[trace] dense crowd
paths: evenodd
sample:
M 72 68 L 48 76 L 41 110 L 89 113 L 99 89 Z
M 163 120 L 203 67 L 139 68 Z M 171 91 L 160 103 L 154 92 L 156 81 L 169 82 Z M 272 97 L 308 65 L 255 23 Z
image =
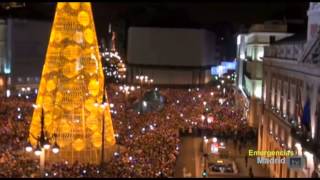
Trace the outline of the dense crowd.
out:
M 180 136 L 186 133 L 192 133 L 198 130 L 205 130 L 229 137 L 236 137 L 244 139 L 254 133 L 248 126 L 244 114 L 243 106 L 236 106 L 234 95 L 234 91 L 231 87 L 224 92 L 216 87 L 189 88 L 152 88 L 158 91 L 166 99 L 163 110 L 141 114 L 135 111 L 132 107 L 133 103 L 140 99 L 140 90 L 132 91 L 127 98 L 119 91 L 119 87 L 115 85 L 108 85 L 108 95 L 109 103 L 114 105 L 112 117 L 117 143 L 122 146 L 124 150 L 115 154 L 110 161 L 103 166 L 76 163 L 70 164 L 64 162 L 51 164 L 47 163 L 45 172 L 45 176 L 52 177 L 160 177 L 170 177 L 174 176 L 174 168 L 180 149 Z M 27 140 L 29 126 L 32 114 L 32 104 L 35 100 L 33 97 L 28 99 L 21 97 L 0 98 L 0 140 L 1 144 L 0 151 L 0 177 L 32 177 L 37 176 L 39 166 L 39 162 L 33 155 L 28 155 L 23 151 Z M 142 88 L 145 91 L 149 88 Z
M 0 97 L 0 140 L 1 144 L 0 149 L 0 177 L 34 177 L 37 169 L 38 161 L 37 159 L 34 159 L 27 157 L 23 151 L 26 144 L 26 138 L 28 135 L 28 128 L 30 123 L 32 108 L 32 99 L 21 98 L 17 97 L 12 97 L 8 98 Z

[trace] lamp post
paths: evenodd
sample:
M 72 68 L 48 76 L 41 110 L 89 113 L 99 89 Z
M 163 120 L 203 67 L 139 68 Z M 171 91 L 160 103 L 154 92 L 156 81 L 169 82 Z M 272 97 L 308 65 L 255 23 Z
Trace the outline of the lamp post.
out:
M 151 86 L 154 80 L 153 79 L 149 79 L 148 81 L 148 85 L 151 90 Z
M 50 140 L 54 138 L 55 140 L 52 147 L 52 152 L 55 154 L 59 153 L 60 149 L 56 141 L 56 137 L 57 135 L 55 134 L 54 133 L 52 137 L 47 137 L 44 128 L 44 112 L 42 107 L 41 112 L 41 119 L 40 126 L 41 124 L 40 136 L 36 137 L 31 133 L 30 134 L 33 138 L 37 140 L 37 144 L 34 152 L 36 156 L 40 156 L 40 173 L 41 177 L 44 177 L 45 159 L 45 150 L 49 150 L 51 146 L 50 141 Z M 32 152 L 33 148 L 29 140 L 25 149 L 28 152 Z
M 205 149 L 203 150 L 205 150 L 203 155 L 204 163 L 203 168 L 202 177 L 205 178 L 208 176 L 207 169 L 207 157 L 208 159 L 207 147 L 208 139 L 206 139 L 208 138 L 204 139 Z
M 124 107 L 125 113 L 125 119 L 127 119 L 127 100 L 128 96 L 130 93 L 130 91 L 134 91 L 135 90 L 134 86 L 131 86 L 131 87 L 127 85 L 124 84 L 123 86 L 120 86 L 120 90 L 123 94 L 124 92 L 125 97 L 124 101 L 125 99 L 124 105 L 126 106 Z
M 143 84 L 148 82 L 148 76 L 138 75 L 136 76 L 136 80 L 138 80 L 140 85 L 140 97 L 141 101 L 140 106 L 140 114 L 142 111 L 142 101 L 143 89 L 142 91 Z M 153 83 L 153 80 L 152 81 Z
M 105 139 L 105 119 L 104 115 L 105 111 L 104 113 L 106 102 L 107 104 L 106 99 L 106 94 L 105 96 L 106 91 L 105 87 L 105 83 L 104 82 L 103 93 L 103 97 L 101 106 L 103 110 L 102 115 L 102 133 L 101 131 L 102 136 L 101 155 L 101 163 L 100 161 L 101 166 L 103 165 L 104 161 L 104 155 Z

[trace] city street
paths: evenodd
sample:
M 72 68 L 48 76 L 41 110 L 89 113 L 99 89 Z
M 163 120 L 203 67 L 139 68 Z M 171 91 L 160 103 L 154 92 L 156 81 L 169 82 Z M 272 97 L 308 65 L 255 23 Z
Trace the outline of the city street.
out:
M 202 172 L 201 163 L 201 154 L 202 156 L 201 150 L 202 138 L 198 137 L 193 137 L 189 136 L 191 137 L 183 137 L 181 141 L 182 141 L 181 151 L 177 159 L 177 164 L 176 164 L 174 177 L 180 178 L 183 177 L 201 177 L 201 170 Z
M 177 159 L 177 163 L 175 169 L 175 173 L 174 177 L 202 177 L 203 166 L 205 162 L 202 157 L 203 153 L 202 152 L 203 139 L 199 137 L 186 136 L 182 138 L 181 152 Z M 254 173 L 254 177 L 260 177 L 264 178 L 269 176 L 266 169 L 256 164 L 256 159 L 248 159 L 248 164 L 246 168 L 245 163 L 245 153 L 250 149 L 256 149 L 255 146 L 249 145 L 242 148 L 240 154 L 238 148 L 234 148 L 233 141 L 228 141 L 226 144 L 226 148 L 229 154 L 228 160 L 234 160 L 237 168 L 239 172 L 234 174 L 208 175 L 209 178 L 231 178 L 229 177 L 236 178 L 242 178 L 249 177 L 249 167 L 251 166 Z

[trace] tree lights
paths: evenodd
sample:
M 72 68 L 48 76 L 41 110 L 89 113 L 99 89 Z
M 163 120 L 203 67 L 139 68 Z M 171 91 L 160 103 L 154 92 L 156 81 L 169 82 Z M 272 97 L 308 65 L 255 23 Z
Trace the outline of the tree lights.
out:
M 53 153 L 59 153 L 58 156 L 49 156 L 50 161 L 59 161 L 63 159 L 73 163 L 75 161 L 93 163 L 98 163 L 100 158 L 97 154 L 101 152 L 102 141 L 100 137 L 105 137 L 106 149 L 115 144 L 112 124 L 110 110 L 108 106 L 104 108 L 96 107 L 95 103 L 101 104 L 104 93 L 104 78 L 96 35 L 90 3 L 84 3 L 72 2 L 70 3 L 57 3 L 57 7 L 50 37 L 36 102 L 36 106 L 41 106 L 41 108 L 35 108 L 29 132 L 30 132 L 29 140 L 32 145 L 36 146 L 37 151 L 39 146 L 45 148 L 52 148 Z M 43 126 L 48 137 L 56 135 L 56 142 L 50 145 L 45 141 L 39 144 L 36 137 L 41 134 L 40 121 L 41 113 L 40 109 L 45 113 Z M 105 122 L 105 133 L 100 132 L 104 123 L 101 122 Z M 30 146 L 27 150 L 30 151 Z M 35 137 L 31 136 L 32 133 Z
M 112 35 L 112 47 L 103 48 L 105 47 L 104 44 L 102 46 L 101 53 L 103 60 L 103 68 L 107 77 L 107 82 L 118 83 L 120 83 L 124 81 L 126 77 L 126 70 L 127 70 L 126 66 L 116 50 L 115 45 L 115 41 L 116 37 L 115 36 L 115 32 L 113 32 Z

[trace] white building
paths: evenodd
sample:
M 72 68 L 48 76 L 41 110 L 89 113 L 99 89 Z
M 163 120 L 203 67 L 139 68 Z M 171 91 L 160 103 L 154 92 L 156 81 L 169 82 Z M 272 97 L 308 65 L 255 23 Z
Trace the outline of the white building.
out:
M 249 115 L 248 119 L 251 126 L 256 126 L 258 122 L 257 119 L 258 112 L 257 108 L 257 104 L 262 94 L 262 80 L 263 76 L 262 71 L 262 58 L 264 55 L 264 47 L 268 47 L 270 43 L 283 39 L 292 35 L 292 33 L 287 33 L 287 25 L 282 23 L 278 21 L 268 21 L 263 24 L 256 24 L 251 26 L 247 34 L 239 34 L 237 37 L 237 86 L 249 100 L 250 107 L 249 110 Z
M 320 3 L 310 3 L 309 13 L 307 41 L 299 39 L 291 38 L 277 42 L 265 49 L 263 61 L 263 91 L 262 118 L 259 126 L 258 147 L 259 150 L 292 150 L 305 159 L 305 165 L 300 169 L 291 169 L 285 164 L 270 165 L 266 166 L 272 177 L 311 177 L 313 173 L 315 174 L 320 172 L 320 93 L 320 42 L 319 27 L 320 21 L 319 17 L 320 11 Z M 310 121 L 304 121 L 303 114 L 305 113 L 310 115 Z M 308 109 L 307 102 L 311 103 Z M 313 32 L 316 26 L 317 31 Z
M 136 84 L 135 75 L 146 75 L 154 79 L 154 83 L 160 85 L 195 85 L 204 84 L 210 81 L 211 77 L 211 67 L 218 64 L 215 51 L 215 35 L 208 31 L 201 29 L 168 28 L 131 27 L 130 27 L 128 34 L 128 51 L 127 55 L 128 67 L 128 82 Z

